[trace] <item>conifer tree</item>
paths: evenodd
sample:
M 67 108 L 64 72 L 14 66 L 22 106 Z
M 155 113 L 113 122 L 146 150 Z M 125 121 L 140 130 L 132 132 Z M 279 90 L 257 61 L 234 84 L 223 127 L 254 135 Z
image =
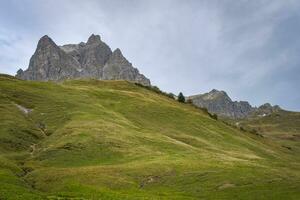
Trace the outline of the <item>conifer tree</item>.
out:
M 185 98 L 183 94 L 182 93 L 181 91 L 178 96 L 178 101 L 182 103 L 186 102 L 185 101 Z

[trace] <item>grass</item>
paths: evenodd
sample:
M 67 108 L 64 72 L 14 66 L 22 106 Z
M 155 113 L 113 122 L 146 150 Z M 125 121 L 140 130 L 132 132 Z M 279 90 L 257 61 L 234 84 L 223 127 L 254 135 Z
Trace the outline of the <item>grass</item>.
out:
M 60 83 L 23 81 L 3 74 L 0 78 L 0 199 L 284 199 L 300 199 L 300 158 L 288 151 L 277 142 L 246 132 L 241 131 L 222 122 L 211 118 L 207 113 L 188 104 L 182 104 L 164 95 L 125 81 L 71 80 Z M 32 110 L 27 115 L 20 107 Z
M 249 130 L 254 133 L 259 134 L 280 145 L 290 152 L 290 154 L 299 155 L 300 151 L 300 112 L 294 112 L 281 110 L 271 114 L 264 117 L 254 117 L 246 119 L 239 121 L 239 126 L 244 127 L 245 130 Z

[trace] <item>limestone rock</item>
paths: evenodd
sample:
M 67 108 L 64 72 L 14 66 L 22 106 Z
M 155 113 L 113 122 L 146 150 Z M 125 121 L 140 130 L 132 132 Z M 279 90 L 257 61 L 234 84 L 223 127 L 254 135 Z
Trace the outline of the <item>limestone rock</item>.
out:
M 283 110 L 277 105 L 272 106 L 270 103 L 266 103 L 262 105 L 257 108 L 255 114 L 261 116 L 271 115 L 270 114 L 280 111 L 281 110 Z
M 112 52 L 109 46 L 102 41 L 99 35 L 92 34 L 86 43 L 82 42 L 78 44 L 69 44 L 61 46 L 60 47 L 55 44 L 52 39 L 47 36 L 44 36 L 40 39 L 36 50 L 30 61 L 28 69 L 24 71 L 21 68 L 17 73 L 16 77 L 27 80 L 40 80 L 45 81 L 52 80 L 56 81 L 65 79 L 80 78 L 96 78 L 102 80 L 126 80 L 140 83 L 146 85 L 150 85 L 150 81 L 135 68 L 132 65 L 122 54 L 120 50 L 118 49 Z
M 31 57 L 28 69 L 24 71 L 19 69 L 16 76 L 19 78 L 27 80 L 56 80 L 54 81 L 65 79 L 78 77 L 81 66 L 79 62 L 75 60 L 57 46 L 52 40 L 46 35 L 40 39 L 38 43 L 37 48 L 33 56 Z
M 103 79 L 115 80 L 116 79 L 133 80 L 136 82 L 146 85 L 150 85 L 150 80 L 145 77 L 141 74 L 139 73 L 138 69 L 134 68 L 130 62 L 123 56 L 120 49 L 116 49 L 112 54 L 109 59 L 105 65 L 103 69 Z
M 227 117 L 236 119 L 239 118 L 243 118 L 249 115 L 253 110 L 252 106 L 247 102 L 245 101 L 236 102 L 238 101 L 232 101 L 230 97 L 228 96 L 226 92 L 213 89 L 213 90 L 207 93 L 188 97 L 188 99 L 190 99 L 194 105 L 199 106 L 197 107 L 207 108 L 209 112 L 214 113 L 218 115 L 223 117 Z
M 230 97 L 228 96 L 226 92 L 213 89 L 213 90 L 207 93 L 188 97 L 186 98 L 189 100 L 197 107 L 206 108 L 210 113 L 214 113 L 222 117 L 234 119 L 238 119 L 259 116 L 265 116 L 278 111 L 282 109 L 277 105 L 273 106 L 271 104 L 267 103 L 257 108 L 252 106 L 246 101 L 232 101 Z

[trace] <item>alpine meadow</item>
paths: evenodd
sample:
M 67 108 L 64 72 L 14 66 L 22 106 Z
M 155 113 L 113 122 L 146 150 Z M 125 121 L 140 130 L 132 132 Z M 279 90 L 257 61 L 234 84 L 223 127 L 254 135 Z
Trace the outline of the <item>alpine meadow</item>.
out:
M 138 0 L 27 0 L 19 1 L 0 0 L 0 200 L 300 200 L 300 54 L 300 0 L 239 0 L 186 0 Z
M 73 80 L 60 83 L 24 81 L 2 74 L 0 83 L 1 95 L 1 195 L 2 199 L 66 199 L 70 198 L 89 199 L 229 199 L 281 199 L 286 198 L 299 199 L 300 175 L 299 156 L 291 154 L 289 150 L 270 141 L 248 132 L 243 132 L 220 121 L 210 118 L 208 114 L 188 104 L 183 104 L 165 96 L 125 81 Z

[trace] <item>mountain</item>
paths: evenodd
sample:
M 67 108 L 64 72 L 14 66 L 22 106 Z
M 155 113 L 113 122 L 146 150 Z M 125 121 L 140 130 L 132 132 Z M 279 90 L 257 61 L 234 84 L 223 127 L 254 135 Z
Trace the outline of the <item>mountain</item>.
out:
M 268 103 L 261 106 L 259 108 L 253 107 L 246 101 L 232 101 L 230 97 L 228 96 L 226 92 L 214 89 L 209 92 L 204 94 L 196 95 L 187 97 L 187 100 L 192 102 L 195 106 L 203 108 L 207 108 L 210 113 L 214 113 L 222 117 L 234 119 L 239 119 L 248 117 L 252 115 L 268 115 L 282 109 L 278 106 L 272 106 Z
M 95 35 L 91 35 L 86 43 L 82 42 L 78 44 L 71 44 L 60 46 L 56 45 L 52 39 L 46 35 L 39 40 L 36 50 L 33 56 L 31 57 L 28 69 L 24 71 L 21 69 L 18 70 L 16 77 L 26 80 L 32 80 L 47 81 L 49 80 L 58 81 L 66 79 L 83 78 L 94 78 L 102 80 L 126 80 L 136 82 L 148 86 L 150 85 L 150 80 L 143 75 L 139 73 L 138 69 L 134 68 L 130 62 L 124 57 L 119 48 L 112 52 L 109 46 L 102 41 L 99 35 Z
M 277 105 L 273 106 L 269 103 L 266 103 L 260 106 L 256 109 L 255 108 L 254 116 L 265 116 L 269 115 L 273 113 L 276 113 L 280 111 L 284 111 Z
M 7 75 L 0 75 L 0 199 L 14 200 L 19 199 L 108 199 L 113 200 L 122 199 L 133 200 L 144 199 L 163 200 L 172 199 L 176 200 L 217 199 L 300 199 L 300 154 L 294 149 L 288 149 L 267 138 L 229 126 L 222 121 L 213 119 L 205 112 L 189 104 L 180 103 L 146 87 L 126 81 L 104 81 L 92 79 L 68 80 L 57 82 L 24 81 Z
M 253 113 L 253 109 L 252 107 L 248 102 L 244 101 L 236 102 L 238 101 L 232 101 L 230 97 L 228 96 L 226 92 L 213 89 L 213 90 L 207 93 L 188 97 L 189 98 L 186 98 L 191 100 L 193 104 L 199 107 L 207 108 L 209 112 L 218 114 L 219 115 L 223 117 L 236 118 L 242 118 L 248 116 L 252 111 Z

